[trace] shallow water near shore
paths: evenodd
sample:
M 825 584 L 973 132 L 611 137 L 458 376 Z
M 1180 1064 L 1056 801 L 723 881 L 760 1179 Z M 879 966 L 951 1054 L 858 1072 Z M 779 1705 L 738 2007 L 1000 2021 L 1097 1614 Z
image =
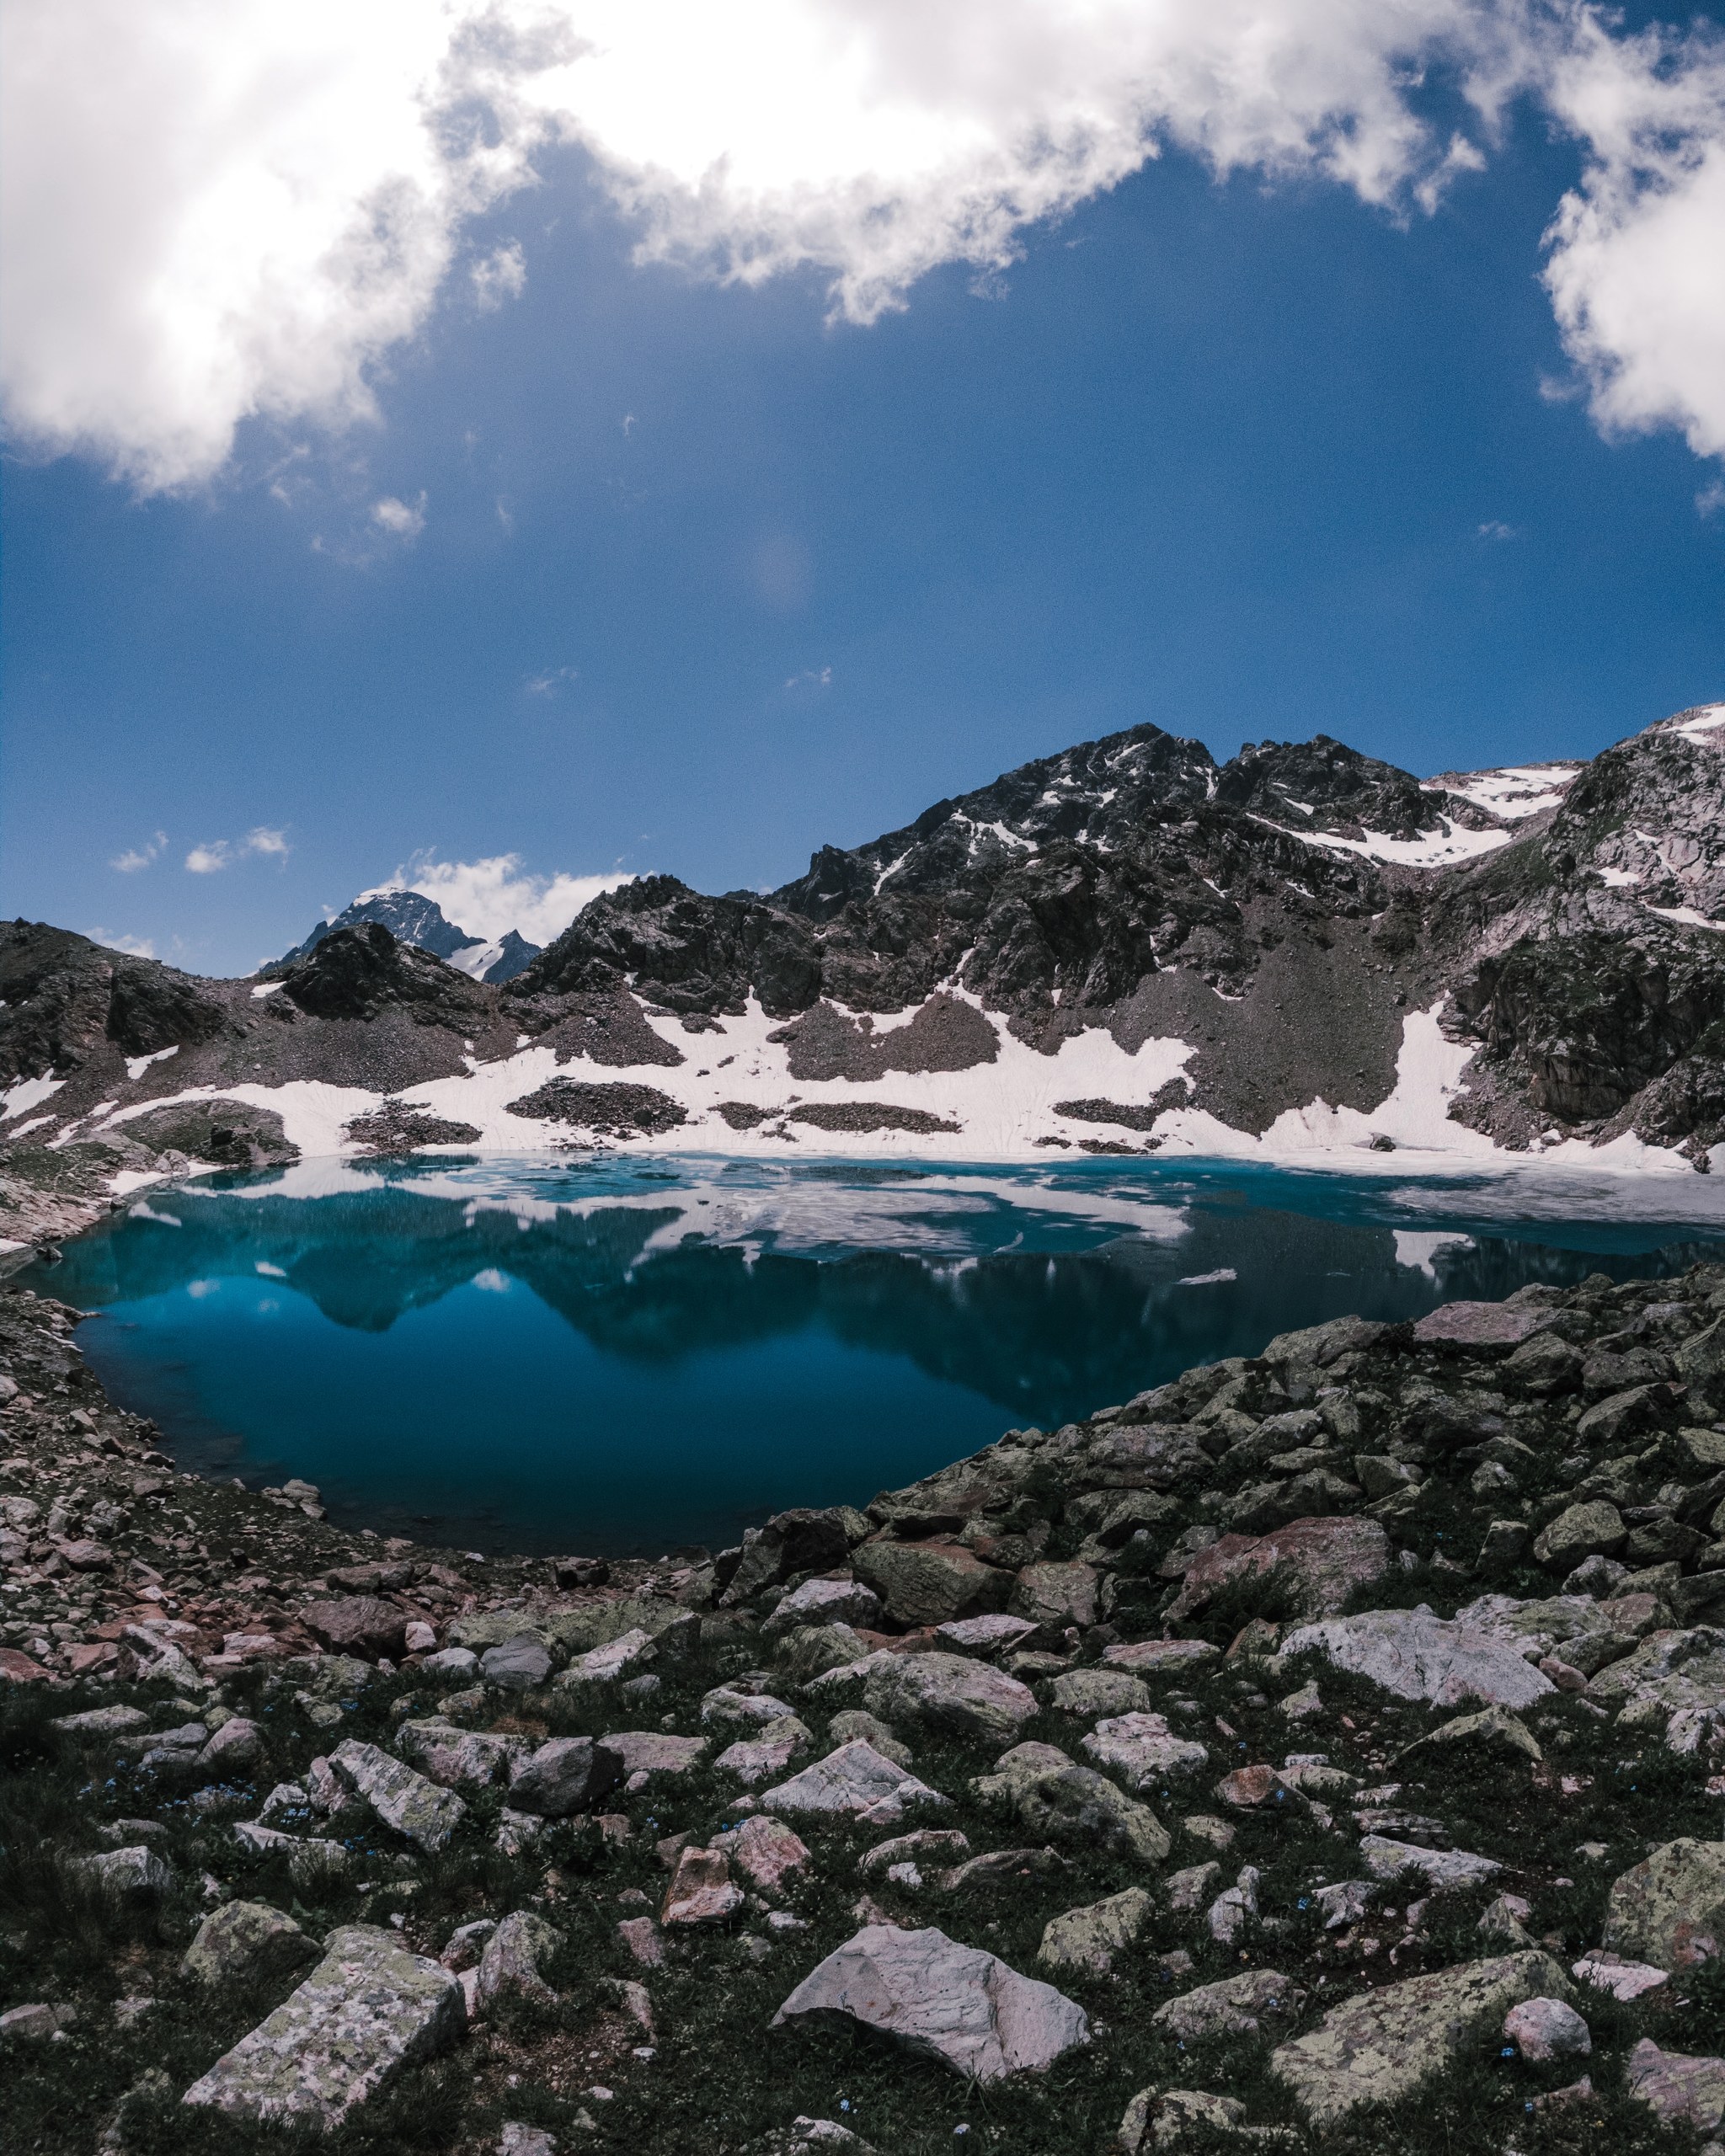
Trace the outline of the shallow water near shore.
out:
M 261 1177 L 209 1178 L 147 1193 L 23 1282 L 94 1313 L 78 1343 L 116 1400 L 155 1418 L 183 1465 L 262 1486 L 297 1475 L 318 1485 L 334 1518 L 463 1547 L 657 1555 L 683 1545 L 722 1545 L 785 1504 L 859 1503 L 1027 1424 L 1050 1428 L 1164 1380 L 1193 1363 L 1256 1351 L 1277 1333 L 1348 1312 L 1403 1320 L 1454 1298 L 1501 1296 L 1529 1282 L 1661 1276 L 1725 1251 L 1725 1193 L 1704 1179 L 1505 1177 L 1413 1182 L 1219 1163 L 1100 1161 L 1042 1169 L 750 1162 L 615 1156 L 596 1160 L 313 1161 Z

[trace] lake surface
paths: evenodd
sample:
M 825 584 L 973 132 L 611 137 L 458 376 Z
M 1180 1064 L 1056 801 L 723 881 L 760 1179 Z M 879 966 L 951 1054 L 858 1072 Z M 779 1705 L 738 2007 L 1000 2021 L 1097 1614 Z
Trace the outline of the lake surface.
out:
M 1348 1312 L 1402 1320 L 1453 1298 L 1500 1296 L 1528 1282 L 1661 1275 L 1725 1253 L 1725 1195 L 1701 1177 L 1397 1181 L 1226 1164 L 1098 1161 L 1033 1170 L 612 1159 L 325 1163 L 152 1190 L 23 1282 L 95 1313 L 77 1338 L 115 1398 L 156 1420 L 182 1465 L 261 1486 L 297 1474 L 318 1485 L 335 1519 L 467 1547 L 654 1555 L 699 1542 L 718 1548 L 785 1504 L 860 1503 L 1027 1424 L 1049 1428 L 1160 1382 L 1194 1362 L 1257 1351 L 1274 1334 Z

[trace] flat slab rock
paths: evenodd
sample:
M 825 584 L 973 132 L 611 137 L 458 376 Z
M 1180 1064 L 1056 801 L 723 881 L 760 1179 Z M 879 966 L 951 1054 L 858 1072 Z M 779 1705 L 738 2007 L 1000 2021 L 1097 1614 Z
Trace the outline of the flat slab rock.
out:
M 620 1756 L 625 1774 L 631 1776 L 638 1773 L 680 1774 L 690 1771 L 707 1750 L 706 1739 L 657 1732 L 628 1731 L 605 1733 L 598 1741 L 598 1745 Z
M 1081 1748 L 1097 1767 L 1119 1773 L 1134 1793 L 1142 1793 L 1166 1779 L 1202 1772 L 1210 1762 L 1204 1745 L 1172 1734 L 1164 1717 L 1154 1712 L 1134 1712 L 1101 1721 L 1082 1741 Z
M 1413 1337 L 1422 1344 L 1450 1344 L 1464 1347 L 1514 1347 L 1550 1324 L 1550 1311 L 1509 1303 L 1459 1300 L 1445 1305 L 1416 1321 Z
M 1110 1645 L 1104 1649 L 1101 1661 L 1106 1668 L 1124 1670 L 1146 1678 L 1162 1675 L 1172 1677 L 1184 1673 L 1195 1666 L 1220 1657 L 1221 1650 L 1210 1642 L 1196 1640 L 1166 1639 Z
M 935 1928 L 910 1932 L 881 1924 L 867 1927 L 822 1961 L 786 2000 L 775 2017 L 774 2026 L 806 2017 L 860 2024 L 894 2041 L 912 2054 L 937 2061 L 967 2079 L 989 2084 L 1017 2072 L 1039 2070 L 1091 2037 L 1083 2009 L 1051 1986 L 1023 1976 L 991 1954 L 961 1945 Z
M 758 1801 L 762 1809 L 781 1813 L 844 1814 L 880 1823 L 895 1823 L 912 1804 L 946 1805 L 949 1801 L 860 1738 L 843 1745 L 782 1784 L 764 1791 Z
M 1221 2034 L 1257 2035 L 1263 2021 L 1274 2015 L 1287 2020 L 1296 2015 L 1307 1995 L 1287 1977 L 1273 1969 L 1252 1971 L 1196 1988 L 1166 2003 L 1154 2012 L 1151 2022 L 1183 2040 L 1191 2041 Z
M 1519 1710 L 1556 1691 L 1552 1682 L 1502 1637 L 1455 1621 L 1439 1619 L 1425 1605 L 1411 1611 L 1377 1611 L 1318 1622 L 1295 1630 L 1280 1645 L 1285 1658 L 1316 1649 L 1336 1667 L 1367 1678 L 1397 1696 L 1445 1706 L 1470 1700 Z
M 183 2102 L 259 2124 L 297 2121 L 323 2131 L 333 2130 L 409 2065 L 431 2056 L 462 2036 L 467 2018 L 461 1980 L 434 1961 L 405 1952 L 393 1933 L 368 1926 L 338 1928 L 326 1941 L 324 1958 L 284 2004 L 217 2062 L 186 2091 Z
M 1608 1899 L 1602 1943 L 1607 1950 L 1669 1970 L 1687 1967 L 1725 1951 L 1725 1842 L 1684 1838 L 1663 1844 L 1613 1883 Z
M 1701 2132 L 1714 2133 L 1725 2121 L 1725 2057 L 1681 2054 L 1664 2050 L 1650 2039 L 1643 2038 L 1635 2046 L 1627 2062 L 1629 2093 L 1648 2105 L 1666 2127 L 1688 2124 Z
M 864 1694 L 868 1710 L 891 1723 L 905 1721 L 972 1737 L 1009 1742 L 1039 1710 L 1030 1688 L 992 1666 L 963 1655 L 932 1652 L 920 1654 L 884 1656 L 866 1678 Z
M 1320 2127 L 1333 2124 L 1364 2105 L 1395 2102 L 1409 2095 L 1474 2044 L 1498 2031 L 1509 2009 L 1533 1997 L 1567 1998 L 1573 1988 L 1560 1965 L 1546 1952 L 1531 1951 L 1455 1967 L 1364 1993 L 1332 2009 L 1315 2029 L 1277 2049 L 1269 2062 L 1272 2073 L 1291 2089 L 1309 2117 Z
M 330 1754 L 330 1764 L 343 1780 L 367 1801 L 380 1819 L 429 1854 L 445 1848 L 467 1808 L 461 1799 L 407 1764 L 371 1744 L 348 1738 Z

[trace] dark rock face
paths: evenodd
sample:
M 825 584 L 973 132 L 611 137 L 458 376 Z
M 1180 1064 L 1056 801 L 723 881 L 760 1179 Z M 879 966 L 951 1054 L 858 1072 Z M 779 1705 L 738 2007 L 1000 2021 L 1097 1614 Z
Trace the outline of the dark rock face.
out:
M 435 1117 L 417 1104 L 391 1099 L 375 1113 L 354 1118 L 345 1126 L 344 1135 L 374 1155 L 387 1155 L 409 1153 L 423 1145 L 473 1143 L 481 1137 L 480 1130 L 470 1124 Z
M 357 926 L 377 924 L 385 926 L 397 941 L 447 960 L 483 942 L 449 921 L 435 902 L 414 891 L 386 891 L 353 902 L 329 921 L 319 923 L 302 942 L 285 954 L 272 970 L 280 970 L 308 957 L 331 935 Z
M 686 1119 L 681 1106 L 654 1087 L 622 1083 L 592 1084 L 557 1076 L 531 1093 L 508 1103 L 509 1113 L 533 1118 L 561 1122 L 611 1134 L 632 1135 L 640 1132 L 658 1133 L 679 1126 Z
M 282 976 L 284 994 L 302 1011 L 322 1019 L 370 1020 L 390 1006 L 404 1009 L 425 1022 L 483 1024 L 489 1016 L 489 1005 L 479 989 L 452 969 L 399 942 L 381 924 L 369 923 L 331 932 L 305 958 L 289 966 Z
M 152 1054 L 165 1048 L 210 1040 L 223 1031 L 224 1010 L 208 985 L 156 962 L 117 954 L 72 933 L 19 920 L 0 928 L 0 1079 L 51 1074 L 63 1075 L 83 1068 L 104 1043 L 128 1056 Z
M 514 930 L 510 930 L 498 942 L 498 957 L 485 969 L 481 977 L 488 984 L 499 985 L 519 976 L 539 953 L 541 947 L 530 942 Z

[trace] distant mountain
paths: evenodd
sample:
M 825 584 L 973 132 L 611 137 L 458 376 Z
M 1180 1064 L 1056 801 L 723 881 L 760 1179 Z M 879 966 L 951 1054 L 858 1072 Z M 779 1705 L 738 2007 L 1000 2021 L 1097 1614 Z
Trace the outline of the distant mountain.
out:
M 339 931 L 369 922 L 382 924 L 399 942 L 445 960 L 474 979 L 500 985 L 522 972 L 541 949 L 511 930 L 494 942 L 470 935 L 448 921 L 437 904 L 419 893 L 403 889 L 387 889 L 364 894 L 332 918 L 318 924 L 303 942 L 261 972 L 266 976 L 277 974 L 290 965 L 309 956 L 328 937 Z
M 321 928 L 261 979 L 206 981 L 37 924 L 0 926 L 0 1232 L 21 1241 L 163 1160 L 256 1163 L 304 1154 L 471 1145 L 515 1152 L 601 1143 L 761 1155 L 817 1151 L 1000 1161 L 1151 1152 L 1359 1166 L 1386 1151 L 1423 1166 L 1490 1166 L 1510 1155 L 1632 1168 L 1725 1166 L 1725 704 L 1679 712 L 1592 759 L 1420 779 L 1331 739 L 1253 745 L 1219 766 L 1203 745 L 1145 725 L 1029 763 L 856 848 L 821 847 L 804 875 L 770 894 L 705 895 L 665 875 L 603 893 L 547 948 L 468 937 L 419 894 L 375 893 Z

